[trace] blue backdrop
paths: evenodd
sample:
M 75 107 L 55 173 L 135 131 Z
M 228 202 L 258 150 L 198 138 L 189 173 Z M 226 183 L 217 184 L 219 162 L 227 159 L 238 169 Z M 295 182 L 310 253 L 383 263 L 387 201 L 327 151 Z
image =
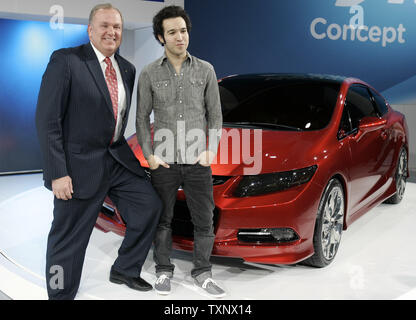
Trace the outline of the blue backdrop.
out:
M 274 72 L 325 73 L 356 77 L 368 82 L 385 95 L 391 103 L 416 103 L 416 58 L 416 5 L 413 0 L 256 0 L 215 0 L 205 1 L 185 0 L 185 7 L 191 18 L 193 26 L 189 51 L 194 55 L 213 63 L 219 78 L 231 74 Z M 352 30 L 351 25 L 357 27 Z
M 41 158 L 34 120 L 37 98 L 42 76 L 48 62 L 50 55 L 54 50 L 64 47 L 76 46 L 89 41 L 85 25 L 62 24 L 63 29 L 51 29 L 49 22 L 41 22 L 0 19 L 0 28 L 3 37 L 0 54 L 0 173 L 41 169 Z

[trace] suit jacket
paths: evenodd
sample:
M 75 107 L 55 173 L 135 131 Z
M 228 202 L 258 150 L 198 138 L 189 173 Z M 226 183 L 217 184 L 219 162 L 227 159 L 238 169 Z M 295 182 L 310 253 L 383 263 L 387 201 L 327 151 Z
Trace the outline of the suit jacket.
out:
M 126 104 L 127 108 L 122 123 L 122 128 L 119 140 L 110 145 L 116 125 L 109 91 L 103 73 L 96 55 L 90 43 L 78 47 L 61 49 L 53 52 L 45 72 L 43 76 L 38 98 L 36 114 L 36 123 L 43 161 L 43 176 L 46 188 L 51 189 L 51 180 L 69 175 L 72 179 L 75 198 L 87 199 L 95 194 L 101 184 L 107 182 L 108 174 L 106 167 L 107 159 L 110 154 L 121 164 L 134 173 L 140 176 L 145 176 L 145 172 L 129 147 L 124 137 L 124 133 L 127 123 L 135 77 L 135 67 L 126 60 L 116 53 L 115 57 L 121 73 L 126 93 Z

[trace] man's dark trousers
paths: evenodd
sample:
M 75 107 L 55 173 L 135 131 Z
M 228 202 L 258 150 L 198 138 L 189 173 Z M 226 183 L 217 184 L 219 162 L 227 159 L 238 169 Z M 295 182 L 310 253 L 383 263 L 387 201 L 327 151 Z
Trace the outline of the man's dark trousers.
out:
M 138 176 L 121 165 L 108 153 L 106 157 L 106 178 L 102 182 L 98 191 L 89 199 L 82 199 L 60 200 L 55 197 L 54 202 L 54 218 L 48 239 L 48 244 L 46 264 L 46 276 L 49 299 L 73 299 L 78 291 L 85 254 L 89 239 L 106 195 L 108 195 L 119 211 L 127 227 L 125 236 L 118 253 L 118 257 L 114 263 L 112 269 L 132 277 L 140 276 L 141 269 L 153 240 L 157 223 L 162 209 L 161 202 L 148 179 Z M 59 284 L 59 270 L 63 270 L 63 282 Z
M 195 278 L 203 273 L 211 276 L 212 266 L 210 260 L 213 244 L 215 239 L 213 223 L 213 211 L 215 207 L 213 196 L 212 171 L 210 166 L 206 167 L 199 164 L 194 165 L 188 164 L 170 164 L 170 168 L 159 166 L 156 170 L 152 171 L 152 184 L 162 200 L 164 208 L 158 225 L 154 243 L 154 259 L 156 263 L 156 274 L 164 273 L 173 274 L 174 266 L 170 261 L 170 257 L 172 249 L 172 231 L 171 224 L 174 213 L 174 207 L 178 188 L 182 185 L 186 198 L 187 205 L 189 209 L 194 229 L 193 268 L 190 275 Z

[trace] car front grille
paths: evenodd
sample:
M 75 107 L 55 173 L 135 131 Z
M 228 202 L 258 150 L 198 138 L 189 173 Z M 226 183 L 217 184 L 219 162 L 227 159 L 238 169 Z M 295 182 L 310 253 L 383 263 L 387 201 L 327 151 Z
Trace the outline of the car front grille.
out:
M 222 185 L 223 184 L 231 178 L 231 176 L 223 176 L 213 175 L 212 178 L 213 184 L 214 186 L 218 185 Z
M 171 223 L 172 231 L 172 236 L 179 236 L 191 239 L 193 239 L 194 235 L 193 230 L 193 225 L 190 214 L 189 209 L 185 201 L 177 200 L 174 209 L 174 216 Z M 214 232 L 215 234 L 217 225 L 219 213 L 217 208 L 215 208 L 213 214 L 214 212 L 213 220 Z
M 193 239 L 194 235 L 193 230 L 193 225 L 190 214 L 189 209 L 185 201 L 177 200 L 174 209 L 174 216 L 171 223 L 172 231 L 173 236 L 179 236 L 191 239 Z M 222 176 L 212 175 L 213 186 L 221 185 L 228 181 L 232 176 Z M 213 219 L 214 233 L 216 233 L 218 220 L 219 216 L 219 211 L 215 206 L 213 213 Z M 182 186 L 179 188 L 182 189 Z
M 292 228 L 272 228 L 250 229 L 240 229 L 238 232 L 238 239 L 240 242 L 261 244 L 274 243 L 287 243 L 299 240 L 299 236 Z

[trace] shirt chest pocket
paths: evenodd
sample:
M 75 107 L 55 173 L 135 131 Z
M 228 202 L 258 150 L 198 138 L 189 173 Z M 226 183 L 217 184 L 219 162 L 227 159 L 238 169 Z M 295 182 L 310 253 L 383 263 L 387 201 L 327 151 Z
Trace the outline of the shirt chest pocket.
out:
M 206 82 L 202 79 L 191 78 L 190 81 L 190 85 L 192 97 L 198 99 L 203 100 L 204 98 L 204 94 Z
M 154 95 L 154 99 L 159 102 L 168 102 L 172 101 L 174 97 L 173 92 L 173 88 L 172 84 L 170 80 L 165 80 L 161 81 L 156 81 L 152 83 L 152 87 Z

